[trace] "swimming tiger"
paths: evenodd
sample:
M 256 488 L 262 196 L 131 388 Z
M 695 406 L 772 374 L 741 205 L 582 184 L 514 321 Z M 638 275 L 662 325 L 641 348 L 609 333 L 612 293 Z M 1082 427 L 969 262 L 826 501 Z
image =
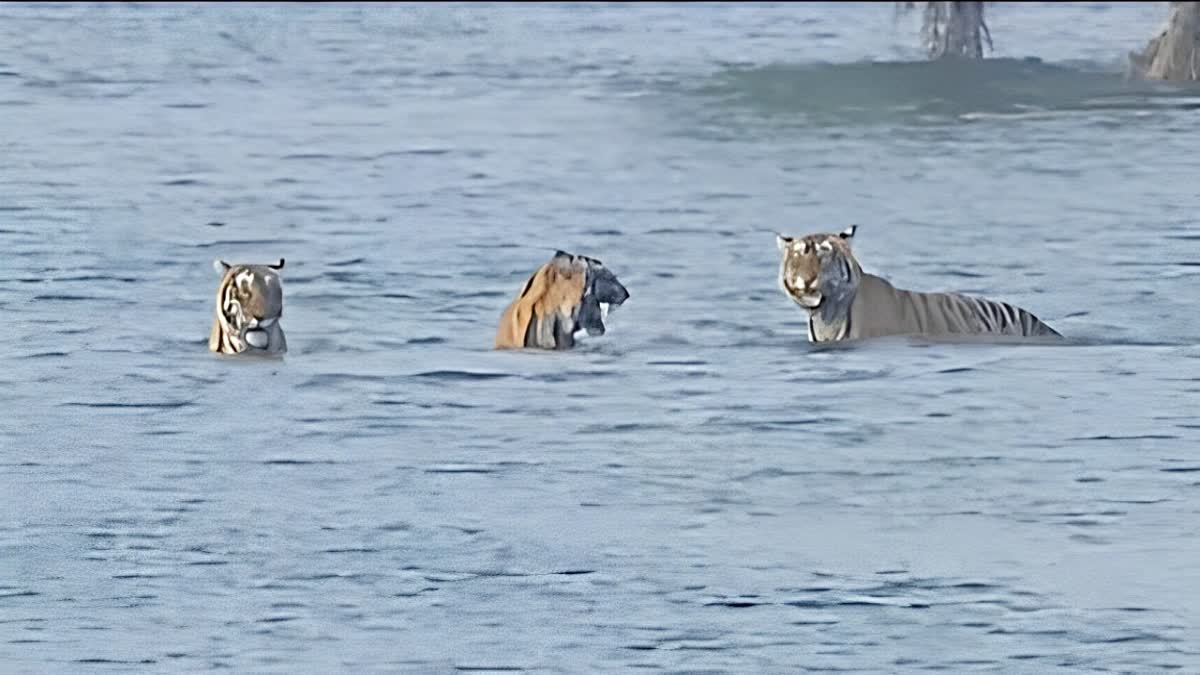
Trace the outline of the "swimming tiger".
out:
M 282 291 L 280 278 L 277 271 L 285 267 L 282 257 L 277 263 L 269 265 L 230 264 L 220 259 L 213 261 L 214 270 L 223 275 L 216 294 L 216 311 L 209 341 L 209 350 L 223 354 L 284 354 L 287 350 L 287 343 L 279 321 L 282 315 Z
M 782 254 L 778 277 L 782 291 L 809 313 L 808 337 L 810 342 L 825 342 L 892 335 L 942 336 L 947 335 L 992 335 L 1061 338 L 1060 334 L 1028 311 L 1009 304 L 955 293 L 926 293 L 898 289 L 882 278 L 864 272 L 851 251 L 849 243 L 857 229 L 854 225 L 839 234 L 816 234 L 795 238 L 777 235 L 777 244 Z
M 525 284 L 521 292 L 502 313 L 495 339 L 496 349 L 531 348 L 565 350 L 574 347 L 577 332 L 583 330 L 589 335 L 597 336 L 605 333 L 605 320 L 610 307 L 619 306 L 629 298 L 629 293 L 612 272 L 597 259 L 558 250 L 550 261 L 538 268 Z

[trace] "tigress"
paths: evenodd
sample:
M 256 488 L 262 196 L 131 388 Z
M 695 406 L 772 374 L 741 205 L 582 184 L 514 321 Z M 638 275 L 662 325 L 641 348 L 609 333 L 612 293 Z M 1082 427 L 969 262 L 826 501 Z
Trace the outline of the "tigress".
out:
M 605 320 L 610 307 L 622 305 L 629 297 L 628 291 L 599 260 L 558 250 L 550 261 L 539 267 L 527 281 L 517 298 L 512 301 L 501 315 L 495 338 L 495 349 L 533 348 L 563 350 L 574 348 L 577 331 L 583 330 L 589 335 L 597 336 L 605 333 Z
M 287 352 L 287 343 L 279 321 L 282 315 L 283 301 L 281 282 L 277 271 L 283 268 L 285 260 L 281 258 L 277 263 L 268 265 L 231 264 L 219 259 L 213 262 L 214 269 L 223 276 L 216 292 L 216 310 L 209 341 L 210 351 L 229 355 L 246 353 L 269 355 L 281 355 Z
M 809 313 L 808 337 L 810 342 L 827 342 L 894 335 L 925 336 L 974 335 L 1061 338 L 1060 334 L 1028 311 L 1009 304 L 955 293 L 924 293 L 895 288 L 883 278 L 864 272 L 852 253 L 849 244 L 858 226 L 852 226 L 838 234 L 815 234 L 793 239 L 777 233 L 777 244 L 782 254 L 778 279 L 783 292 Z

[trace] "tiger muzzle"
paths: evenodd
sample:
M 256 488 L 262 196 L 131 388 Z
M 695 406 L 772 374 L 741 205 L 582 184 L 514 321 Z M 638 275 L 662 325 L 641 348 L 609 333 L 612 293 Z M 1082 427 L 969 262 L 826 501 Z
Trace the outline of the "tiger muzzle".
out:
M 784 278 L 784 287 L 788 294 L 797 304 L 811 311 L 819 308 L 823 301 L 823 294 L 814 288 L 810 289 L 804 288 L 798 288 L 790 281 Z

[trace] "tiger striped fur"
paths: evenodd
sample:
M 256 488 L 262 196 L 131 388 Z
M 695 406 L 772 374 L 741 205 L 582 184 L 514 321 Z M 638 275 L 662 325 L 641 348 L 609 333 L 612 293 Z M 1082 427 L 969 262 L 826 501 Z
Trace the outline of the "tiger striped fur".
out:
M 223 276 L 216 292 L 216 309 L 209 341 L 210 351 L 228 355 L 243 354 L 283 355 L 287 350 L 287 343 L 279 321 L 282 315 L 282 288 L 278 271 L 285 265 L 282 257 L 276 264 L 267 265 L 230 264 L 219 259 L 214 261 L 214 269 Z
M 816 234 L 795 238 L 777 235 L 777 244 L 782 254 L 779 272 L 779 283 L 784 293 L 809 313 L 808 337 L 810 342 L 827 342 L 894 335 L 928 336 L 973 335 L 1061 338 L 1060 334 L 1028 311 L 1010 304 L 956 293 L 924 293 L 895 288 L 883 278 L 864 272 L 852 253 L 849 243 L 857 228 L 853 226 L 838 234 Z
M 621 305 L 629 297 L 629 293 L 612 272 L 596 259 L 559 250 L 550 261 L 539 267 L 527 281 L 518 297 L 511 302 L 501 315 L 495 338 L 495 349 L 535 348 L 557 350 L 572 349 L 575 345 L 578 331 L 585 331 L 589 335 L 602 335 L 607 331 L 604 323 L 609 307 Z

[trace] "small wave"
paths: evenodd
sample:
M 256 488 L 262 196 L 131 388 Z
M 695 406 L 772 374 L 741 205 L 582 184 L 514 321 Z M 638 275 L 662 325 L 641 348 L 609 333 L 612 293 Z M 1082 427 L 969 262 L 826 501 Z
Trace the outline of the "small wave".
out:
M 361 264 L 367 260 L 364 258 L 360 257 L 342 261 L 336 261 L 325 263 L 329 267 L 341 267 Z
M 500 379 L 512 377 L 514 375 L 507 373 L 481 372 L 450 370 L 437 370 L 415 373 L 410 377 L 432 379 L 442 381 L 478 381 Z
M 175 409 L 187 407 L 193 405 L 193 401 L 166 401 L 164 402 L 150 402 L 136 403 L 114 402 L 67 402 L 60 405 L 71 407 L 83 407 L 101 409 Z
M 193 244 L 192 247 L 203 249 L 219 247 L 240 246 L 266 246 L 295 245 L 307 243 L 305 241 L 293 239 L 248 239 L 244 240 L 217 240 Z
M 579 429 L 579 433 L 590 434 L 634 433 L 638 432 L 660 430 L 671 428 L 670 425 L 662 423 L 619 423 L 615 424 L 597 424 L 587 425 Z
M 1037 59 L 996 58 L 977 60 L 787 64 L 729 68 L 694 86 L 691 93 L 715 100 L 717 115 L 737 109 L 753 111 L 770 116 L 795 117 L 818 125 L 827 124 L 908 122 L 979 121 L 994 119 L 1027 119 L 1102 111 L 1136 111 L 1189 108 L 1197 105 L 1194 91 L 1158 87 L 1150 83 L 1128 80 L 1123 73 L 1063 64 L 1050 64 Z
M 1073 441 L 1080 441 L 1109 440 L 1116 441 L 1139 440 L 1170 440 L 1177 439 L 1179 436 L 1156 434 L 1134 435 L 1100 435 L 1081 437 L 1076 437 L 1067 439 Z
M 76 302 L 80 301 L 91 302 L 110 302 L 118 299 L 112 298 L 106 298 L 98 296 L 75 295 L 63 294 L 41 294 L 33 297 L 32 300 L 37 301 L 63 301 Z
M 295 153 L 282 156 L 280 160 L 291 161 L 340 161 L 363 162 L 376 161 L 393 157 L 422 156 L 439 156 L 450 154 L 454 150 L 447 148 L 412 148 L 414 149 L 395 150 L 366 155 L 316 153 Z
M 388 379 L 384 376 L 374 375 L 365 375 L 338 373 L 329 373 L 314 376 L 296 386 L 300 388 L 317 388 L 345 383 L 374 382 L 384 382 Z
M 99 274 L 93 275 L 83 275 L 50 279 L 50 281 L 56 282 L 84 282 L 107 281 L 115 281 L 123 283 L 136 283 L 142 281 L 142 278 Z
M 488 474 L 495 473 L 497 469 L 491 466 L 466 465 L 458 464 L 445 464 L 426 468 L 424 473 L 445 474 Z

